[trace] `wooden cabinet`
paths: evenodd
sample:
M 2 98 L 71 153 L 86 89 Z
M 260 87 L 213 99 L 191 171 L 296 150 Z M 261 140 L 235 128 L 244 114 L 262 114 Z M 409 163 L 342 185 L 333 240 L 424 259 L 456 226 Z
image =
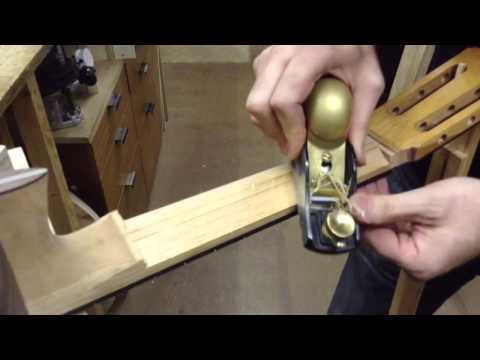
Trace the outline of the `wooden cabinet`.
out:
M 130 88 L 132 96 L 132 103 L 136 125 L 138 130 L 138 135 L 141 145 L 141 155 L 145 170 L 147 191 L 150 195 L 156 171 L 157 161 L 161 147 L 162 133 L 164 118 L 164 104 L 161 92 L 160 71 L 161 68 L 159 59 L 158 48 L 149 46 L 136 46 L 137 58 L 134 60 L 129 60 L 126 65 Z
M 144 173 L 142 165 L 141 150 L 139 146 L 137 146 L 134 157 L 132 158 L 131 169 L 133 169 L 132 173 L 129 174 L 130 177 L 129 182 L 124 188 L 124 192 L 119 205 L 118 210 L 124 218 L 128 218 L 142 214 L 145 210 L 145 205 L 148 200 Z
M 66 178 L 71 191 L 75 193 L 101 215 L 118 208 L 124 219 L 146 211 L 154 181 L 161 145 L 166 111 L 163 96 L 159 54 L 156 46 L 138 46 L 137 59 L 128 61 L 105 61 L 97 63 L 98 93 L 79 100 L 84 116 L 82 123 L 77 127 L 59 130 L 53 133 Z

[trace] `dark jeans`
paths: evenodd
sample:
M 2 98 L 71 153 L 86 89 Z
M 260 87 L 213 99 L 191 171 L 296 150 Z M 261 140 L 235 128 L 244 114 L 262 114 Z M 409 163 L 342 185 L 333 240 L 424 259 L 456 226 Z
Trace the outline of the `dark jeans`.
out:
M 328 311 L 329 315 L 383 315 L 388 313 L 393 297 L 400 269 L 394 264 L 365 246 L 361 246 L 355 251 L 350 254 L 342 273 Z M 432 314 L 453 294 L 480 273 L 480 259 L 477 259 L 441 277 L 435 279 L 427 283 L 418 307 L 417 314 L 422 315 Z M 409 164 L 392 171 L 388 177 L 389 186 L 392 193 L 398 193 L 421 187 L 424 183 L 428 162 L 426 159 L 423 163 Z

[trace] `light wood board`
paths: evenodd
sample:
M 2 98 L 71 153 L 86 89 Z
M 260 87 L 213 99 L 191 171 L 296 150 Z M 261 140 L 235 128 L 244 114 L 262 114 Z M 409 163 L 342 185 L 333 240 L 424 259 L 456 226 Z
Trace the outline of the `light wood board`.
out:
M 281 165 L 173 204 L 127 220 L 122 225 L 118 215 L 115 220 L 118 228 L 124 229 L 124 238 L 145 265 L 127 270 L 109 278 L 100 280 L 93 278 L 83 281 L 81 286 L 70 286 L 61 288 L 40 300 L 28 301 L 29 307 L 35 314 L 58 314 L 70 312 L 173 266 L 244 235 L 263 226 L 295 213 L 297 204 L 292 173 L 290 165 Z M 360 168 L 360 176 L 364 181 L 370 178 L 371 174 L 377 174 L 387 168 L 383 161 L 376 170 L 370 154 L 378 155 L 373 147 L 367 154 L 372 161 L 369 168 Z M 92 233 L 109 232 L 112 224 L 97 222 L 94 229 L 89 227 L 84 230 Z M 84 235 L 75 232 L 72 236 L 79 238 Z
M 41 62 L 47 54 L 51 46 L 45 45 L 0 45 L 0 116 L 11 103 L 15 97 L 23 87 L 25 83 L 25 75 L 36 68 Z

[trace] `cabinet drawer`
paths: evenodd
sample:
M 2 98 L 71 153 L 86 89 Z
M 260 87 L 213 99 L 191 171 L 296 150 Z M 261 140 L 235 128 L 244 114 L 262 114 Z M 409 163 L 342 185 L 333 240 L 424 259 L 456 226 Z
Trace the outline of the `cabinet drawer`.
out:
M 143 139 L 147 133 L 158 129 L 159 136 L 161 136 L 162 108 L 162 102 L 159 93 L 159 60 L 156 46 L 137 46 L 140 50 L 137 52 L 138 58 L 127 63 L 127 68 L 128 76 L 132 98 L 133 107 L 139 138 Z M 149 69 L 146 72 L 140 71 L 146 63 Z
M 133 163 L 131 164 L 130 168 L 133 175 L 131 179 L 132 183 L 125 187 L 120 201 L 118 207 L 118 209 L 123 218 L 125 219 L 139 215 L 146 211 L 148 203 L 148 198 L 145 184 L 144 171 L 143 171 L 140 147 L 137 146 Z
M 115 209 L 121 196 L 125 181 L 130 170 L 129 167 L 135 154 L 135 149 L 138 141 L 133 119 L 130 108 L 127 107 L 130 116 L 125 116 L 124 121 L 118 129 L 124 129 L 125 139 L 124 137 L 124 142 L 114 143 L 111 144 L 112 150 L 102 179 L 102 183 L 104 188 L 105 197 L 109 210 Z
M 155 174 L 156 167 L 161 146 L 162 136 L 163 108 L 163 101 L 160 95 L 160 81 L 158 49 L 154 46 L 138 46 L 137 59 L 128 63 L 127 68 L 128 77 L 132 96 L 132 104 L 137 132 L 141 146 L 141 154 L 144 167 L 147 192 L 150 193 Z M 147 72 L 141 72 L 142 64 L 149 64 Z
M 107 107 L 102 117 L 99 121 L 100 123 L 92 143 L 93 150 L 100 176 L 102 178 L 110 156 L 113 149 L 113 146 L 117 129 L 127 122 L 127 117 L 131 115 L 131 105 L 129 104 L 128 85 L 125 73 L 123 72 L 116 87 L 112 93 L 112 97 L 117 98 L 116 105 Z

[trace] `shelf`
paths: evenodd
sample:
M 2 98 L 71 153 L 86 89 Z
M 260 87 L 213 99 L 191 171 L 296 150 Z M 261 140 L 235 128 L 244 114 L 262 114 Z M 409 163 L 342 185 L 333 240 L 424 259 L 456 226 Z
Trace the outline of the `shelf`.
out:
M 100 120 L 107 108 L 109 102 L 123 70 L 124 61 L 112 61 L 111 60 L 98 62 L 96 65 L 98 93 L 75 101 L 81 108 L 84 116 L 80 124 L 74 127 L 57 130 L 52 133 L 57 144 L 81 143 L 87 143 L 92 142 L 99 125 Z

